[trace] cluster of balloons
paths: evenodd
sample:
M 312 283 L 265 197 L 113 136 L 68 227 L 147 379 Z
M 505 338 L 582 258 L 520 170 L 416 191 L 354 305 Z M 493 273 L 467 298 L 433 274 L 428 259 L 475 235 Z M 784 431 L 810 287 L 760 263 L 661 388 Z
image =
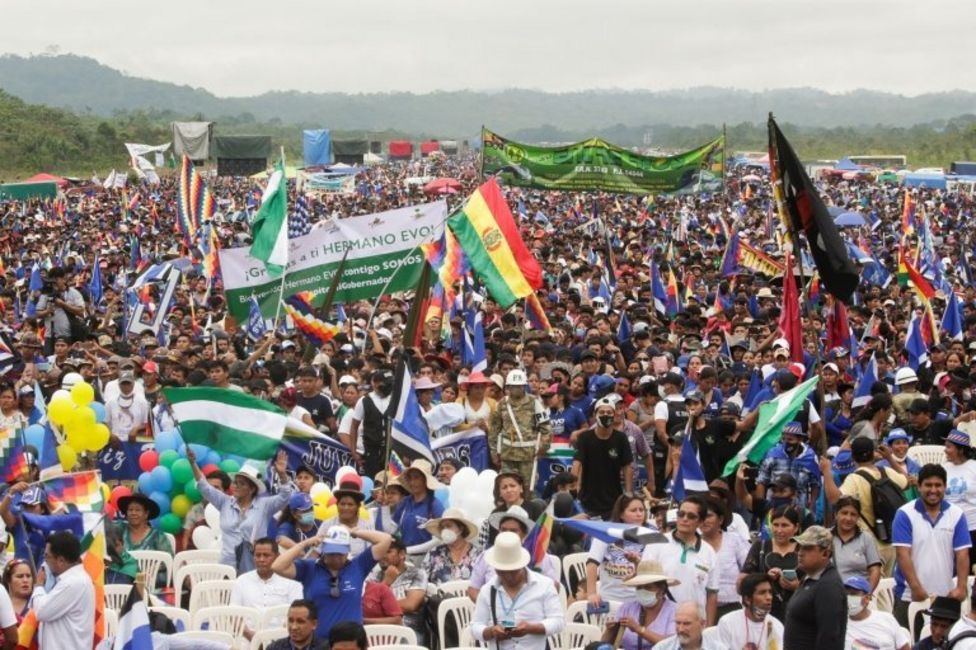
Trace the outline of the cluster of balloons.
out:
M 63 434 L 64 442 L 57 447 L 57 456 L 64 470 L 71 471 L 77 464 L 79 454 L 85 452 L 98 452 L 109 443 L 111 432 L 105 423 L 106 413 L 104 405 L 94 401 L 94 389 L 89 383 L 81 381 L 72 386 L 70 390 L 60 389 L 54 393 L 47 407 L 48 418 L 53 424 L 58 426 Z M 25 441 L 40 451 L 44 444 L 45 427 L 36 423 L 25 430 Z
M 494 506 L 493 496 L 494 484 L 497 474 L 496 470 L 490 469 L 484 470 L 479 473 L 471 467 L 463 467 L 453 476 L 449 487 L 438 489 L 435 493 L 436 498 L 441 501 L 445 508 L 449 505 L 463 510 L 473 522 L 479 524 L 490 515 Z
M 309 494 L 313 502 L 313 511 L 316 519 L 323 521 L 335 517 L 338 512 L 336 499 L 329 487 L 324 482 L 316 482 L 310 489 Z M 359 476 L 354 468 L 350 466 L 344 466 L 338 469 L 335 476 L 335 484 L 337 488 L 344 483 L 351 483 L 369 499 L 373 489 L 373 480 L 369 477 Z M 364 506 L 360 511 L 360 519 L 366 519 L 369 517 Z
M 138 491 L 146 495 L 159 506 L 161 515 L 155 523 L 161 530 L 175 535 L 182 530 L 184 518 L 193 505 L 201 501 L 202 497 L 193 475 L 191 463 L 186 457 L 187 446 L 176 431 L 163 431 L 156 434 L 154 449 L 143 451 L 138 460 L 142 472 L 137 478 Z M 189 447 L 195 452 L 198 464 L 204 475 L 218 469 L 230 474 L 239 471 L 243 458 L 232 456 L 222 457 L 215 451 L 201 445 L 191 443 Z M 117 507 L 117 499 L 110 499 L 109 507 Z M 116 514 L 113 509 L 109 514 Z

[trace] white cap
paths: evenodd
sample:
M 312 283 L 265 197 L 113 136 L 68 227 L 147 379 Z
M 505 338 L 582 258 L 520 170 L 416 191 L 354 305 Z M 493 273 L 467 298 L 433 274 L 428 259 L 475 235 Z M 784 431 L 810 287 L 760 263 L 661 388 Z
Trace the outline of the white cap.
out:
M 358 385 L 359 382 L 356 379 L 356 378 L 350 375 L 342 375 L 338 382 L 338 385 L 341 386 L 348 384 L 354 384 Z
M 392 333 L 389 329 L 381 327 L 382 328 L 377 328 L 376 332 L 378 337 L 392 341 L 393 337 Z
M 839 367 L 834 363 L 830 362 L 825 364 L 824 363 L 823 370 L 831 370 L 836 374 L 840 374 Z
M 84 382 L 84 378 L 78 373 L 73 372 L 65 374 L 62 380 L 61 389 L 68 389 L 72 388 L 76 384 Z
M 528 382 L 524 371 L 516 368 L 508 372 L 505 382 L 508 386 L 527 385 Z
M 772 347 L 773 349 L 780 348 L 785 348 L 786 350 L 790 350 L 790 344 L 788 340 L 784 338 L 778 338 L 773 341 Z
M 898 386 L 910 383 L 914 383 L 918 381 L 915 371 L 909 367 L 902 367 L 897 370 L 895 376 L 895 385 Z

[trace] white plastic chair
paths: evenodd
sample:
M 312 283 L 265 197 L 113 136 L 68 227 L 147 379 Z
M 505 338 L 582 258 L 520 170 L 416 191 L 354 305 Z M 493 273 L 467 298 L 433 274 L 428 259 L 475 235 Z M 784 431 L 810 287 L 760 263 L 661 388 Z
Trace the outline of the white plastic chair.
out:
M 474 640 L 470 630 L 470 626 L 466 626 L 461 632 L 459 636 L 459 646 L 456 648 L 451 648 L 448 650 L 458 650 L 474 648 L 481 648 L 488 647 L 489 643 L 483 643 Z
M 220 557 L 220 549 L 205 549 L 203 550 L 186 550 L 178 553 L 174 556 L 172 567 L 174 574 L 180 570 L 183 566 L 190 564 L 199 564 L 203 563 L 214 564 L 219 563 Z M 174 582 L 172 586 L 177 586 Z
M 921 465 L 930 464 L 942 464 L 946 462 L 946 458 L 944 446 L 940 445 L 918 445 L 909 447 L 907 455 Z
M 163 533 L 169 542 L 170 546 L 173 550 L 175 555 L 177 547 L 175 536 L 173 534 L 164 532 Z
M 908 606 L 908 615 L 909 631 L 913 646 L 919 639 L 916 633 L 920 633 L 922 627 L 929 622 L 928 617 L 922 614 L 922 624 L 916 627 L 916 621 L 917 615 L 930 607 L 932 602 L 933 598 L 929 598 L 924 601 L 918 602 L 912 601 Z
M 114 637 L 117 633 L 119 622 L 119 617 L 115 609 L 106 608 L 104 611 L 104 616 L 106 636 L 110 637 Z
M 931 626 L 927 622 L 922 628 L 920 632 L 920 636 L 919 641 L 927 638 L 931 636 Z M 910 634 L 910 632 L 902 628 L 906 633 Z
M 207 622 L 207 629 L 222 632 L 227 632 L 235 638 L 240 638 L 244 636 L 245 627 L 255 627 L 261 615 L 257 609 L 249 607 L 227 605 L 223 606 L 205 607 L 193 612 L 191 629 L 196 630 L 203 630 L 203 624 Z
M 879 581 L 869 605 L 876 610 L 885 612 L 892 613 L 895 602 L 894 593 L 895 582 L 894 578 L 883 578 Z
M 467 591 L 470 585 L 469 580 L 455 580 L 448 581 L 434 587 L 434 593 L 439 595 L 443 598 L 450 598 L 463 596 L 467 595 Z
M 118 584 L 108 584 L 104 586 L 105 608 L 114 610 L 116 612 L 121 611 L 132 589 L 132 585 Z
M 575 553 L 564 556 L 562 560 L 562 568 L 563 580 L 568 592 L 575 596 L 576 590 L 580 583 L 585 583 L 586 575 L 586 564 L 588 553 L 583 552 L 579 553 Z M 576 582 L 572 582 L 575 574 Z
M 602 635 L 602 628 L 596 626 L 582 623 L 566 623 L 562 632 L 558 635 L 549 638 L 549 646 L 554 650 L 567 650 L 585 647 L 587 644 L 601 640 Z
M 291 604 L 282 604 L 269 607 L 261 611 L 261 618 L 259 624 L 260 629 L 283 627 L 287 622 L 287 614 Z
M 587 613 L 588 601 L 583 600 L 570 603 L 566 610 L 565 617 L 565 621 L 569 623 L 573 622 L 584 623 L 600 627 L 602 629 L 605 625 L 608 618 L 616 615 L 616 613 L 620 606 L 619 602 L 609 600 L 605 601 L 609 606 L 609 612 L 600 614 L 591 614 Z
M 172 583 L 173 577 L 172 567 L 174 558 L 164 551 L 146 550 L 134 550 L 129 553 L 137 562 L 139 569 L 145 576 L 145 583 L 150 591 L 155 590 L 157 583 L 157 577 L 161 567 L 166 569 L 165 574 L 166 578 L 164 586 L 168 586 Z
M 171 636 L 172 639 L 181 640 L 204 640 L 223 644 L 231 648 L 235 648 L 235 638 L 226 632 L 193 630 L 175 634 Z
M 274 641 L 288 637 L 288 631 L 283 628 L 272 628 L 270 629 L 262 629 L 254 633 L 249 646 L 250 650 L 260 650 L 270 644 Z
M 367 638 L 367 647 L 372 648 L 387 645 L 401 647 L 405 645 L 417 646 L 417 637 L 415 631 L 406 626 L 389 624 L 373 624 L 364 626 Z
M 439 605 L 437 613 L 438 638 L 442 640 L 446 638 L 446 624 L 449 615 L 454 618 L 459 634 L 468 627 L 472 619 L 474 610 L 474 603 L 466 596 L 443 599 Z
M 189 611 L 179 607 L 161 606 L 155 607 L 149 607 L 149 612 L 157 612 L 167 617 L 177 627 L 177 632 L 188 631 L 191 629 L 191 619 Z
M 209 607 L 215 607 L 229 605 L 234 582 L 226 580 L 215 580 L 213 581 L 203 581 L 196 584 L 191 591 L 189 610 L 191 621 L 195 620 L 196 613 L 200 610 Z
M 175 576 L 173 585 L 178 593 L 184 586 L 184 580 L 189 579 L 190 583 L 189 587 L 192 591 L 198 582 L 217 580 L 228 580 L 233 581 L 236 577 L 236 571 L 233 567 L 226 565 L 214 563 L 197 563 L 192 564 L 187 564 L 175 570 Z

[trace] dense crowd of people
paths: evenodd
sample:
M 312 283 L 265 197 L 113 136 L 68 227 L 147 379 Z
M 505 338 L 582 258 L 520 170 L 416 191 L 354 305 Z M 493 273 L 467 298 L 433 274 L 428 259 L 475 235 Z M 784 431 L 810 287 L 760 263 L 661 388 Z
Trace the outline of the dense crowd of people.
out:
M 971 282 L 973 199 L 961 193 L 922 189 L 907 194 L 928 235 L 905 234 L 905 189 L 854 179 L 818 183 L 825 203 L 870 217 L 865 226 L 843 229 L 863 271 L 842 346 L 833 341 L 836 307 L 800 264 L 803 352 L 798 357 L 780 327 L 784 280 L 741 264 L 731 275 L 720 268 L 731 232 L 781 265 L 788 233 L 775 215 L 771 185 L 761 166 L 728 170 L 725 194 L 639 197 L 503 188 L 523 238 L 544 270 L 545 288 L 537 293 L 550 329 L 533 327 L 521 301 L 506 311 L 485 293 L 480 304 L 488 364 L 482 371 L 461 363 L 462 317 L 426 321 L 421 346 L 405 351 L 404 335 L 412 294 L 346 305 L 342 332 L 314 351 L 296 331 L 275 331 L 256 341 L 227 314 L 219 278 L 209 279 L 174 227 L 178 189 L 172 179 L 120 193 L 89 184 L 69 189 L 59 201 L 0 202 L 0 259 L 6 350 L 0 397 L 0 427 L 21 430 L 44 417 L 37 405 L 79 378 L 91 383 L 105 408 L 113 444 L 150 439 L 173 426 L 163 387 L 214 386 L 261 396 L 344 445 L 376 489 L 366 494 L 354 483 L 331 486 L 338 514 L 318 520 L 310 491 L 320 478 L 310 466 L 289 467 L 284 453 L 268 463 L 268 472 L 203 470 L 187 449 L 198 491 L 220 514 L 219 562 L 233 568 L 228 604 L 284 613 L 265 628 L 255 618 L 240 633 L 249 640 L 266 629 L 283 630 L 266 648 L 365 648 L 370 625 L 402 625 L 410 645 L 446 648 L 484 644 L 502 649 L 556 647 L 546 640 L 590 624 L 573 643 L 595 647 L 708 649 L 976 648 L 970 576 L 976 555 L 976 400 L 972 390 L 976 352 L 976 287 Z M 22 618 L 35 611 L 43 647 L 75 647 L 94 620 L 76 536 L 42 533 L 23 513 L 49 515 L 43 492 L 29 481 L 10 485 L 0 507 L 10 537 L 24 536 L 34 561 L 7 557 L 0 594 L 0 625 L 10 648 Z M 434 431 L 434 437 L 478 427 L 487 433 L 494 476 L 494 513 L 482 522 L 436 495 L 464 465 L 456 459 L 411 462 L 396 476 L 374 443 L 391 396 L 395 361 L 408 356 L 422 410 L 457 403 L 464 420 Z M 306 196 L 312 224 L 429 201 L 410 177 L 456 177 L 463 189 L 447 198 L 454 208 L 479 184 L 476 159 L 465 156 L 372 166 L 356 176 L 356 193 Z M 192 528 L 204 519 L 203 506 L 187 515 L 186 534 L 171 538 L 158 530 L 159 504 L 138 492 L 118 504 L 107 581 L 133 582 L 133 550 L 179 553 L 194 548 Z M 961 332 L 932 340 L 921 357 L 909 351 L 909 327 L 923 312 L 917 293 L 896 283 L 900 242 L 933 249 L 934 313 L 939 320 L 953 291 L 962 306 Z M 186 262 L 163 333 L 127 334 L 127 289 L 143 268 L 166 260 Z M 221 248 L 246 246 L 261 187 L 254 179 L 207 178 L 219 206 L 214 223 Z M 741 460 L 765 405 L 815 375 L 821 381 L 760 461 Z M 545 558 L 532 558 L 524 543 L 546 513 L 659 532 L 653 542 L 599 539 L 557 521 Z M 537 491 L 534 464 L 553 449 L 567 450 L 572 462 Z M 468 598 L 466 617 L 444 627 L 437 612 L 452 597 Z M 189 588 L 164 594 L 163 579 L 147 589 L 176 606 L 188 604 Z M 676 307 L 662 305 L 653 280 L 672 277 Z M 698 490 L 687 487 L 688 448 L 703 472 Z M 178 635 L 156 634 L 155 647 L 183 647 Z M 180 626 L 153 619 L 159 633 Z M 569 571 L 571 556 L 586 558 Z M 93 292 L 94 264 L 101 282 Z

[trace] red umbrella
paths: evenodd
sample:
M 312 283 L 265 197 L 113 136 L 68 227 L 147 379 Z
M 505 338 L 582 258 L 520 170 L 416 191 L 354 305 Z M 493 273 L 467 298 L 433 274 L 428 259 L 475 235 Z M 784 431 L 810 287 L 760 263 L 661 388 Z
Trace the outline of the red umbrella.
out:
M 458 180 L 451 178 L 438 178 L 426 184 L 423 188 L 424 194 L 436 194 L 441 195 L 458 193 L 461 189 L 462 185 Z

